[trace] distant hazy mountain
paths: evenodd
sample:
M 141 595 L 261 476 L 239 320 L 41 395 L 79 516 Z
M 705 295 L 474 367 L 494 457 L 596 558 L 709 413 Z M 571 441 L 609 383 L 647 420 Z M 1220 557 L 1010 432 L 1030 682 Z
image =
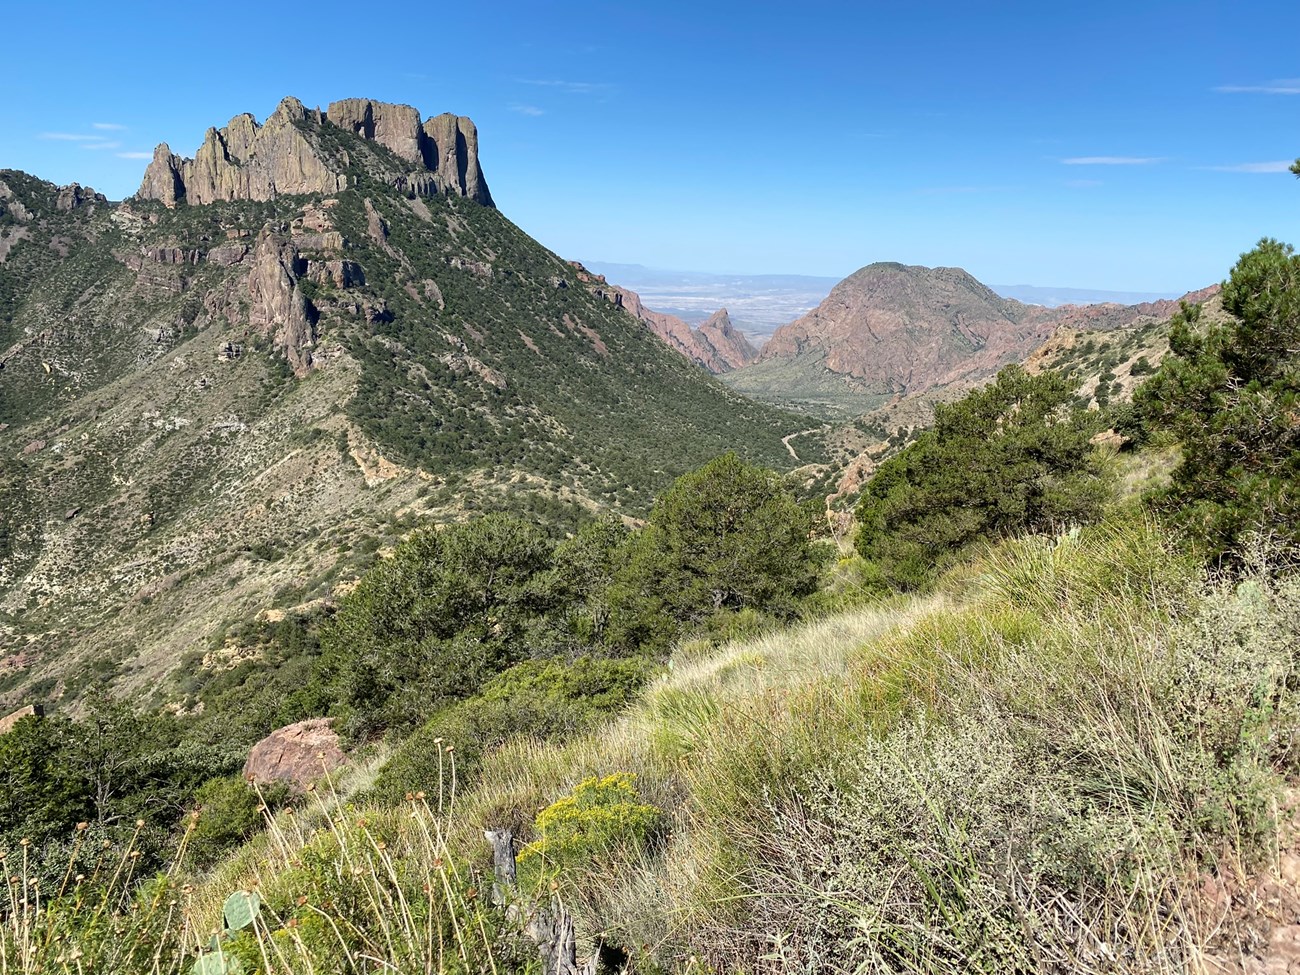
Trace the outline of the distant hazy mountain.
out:
M 778 328 L 808 313 L 830 294 L 839 278 L 788 274 L 731 275 L 657 268 L 639 265 L 584 260 L 584 265 L 610 282 L 637 291 L 645 304 L 657 311 L 678 317 L 697 326 L 724 305 L 729 310 L 732 323 L 761 344 Z M 1177 297 L 1171 293 L 1126 292 L 1076 288 L 994 284 L 989 286 L 998 296 L 1050 308 L 1068 304 L 1090 304 L 1107 303 L 1133 305 Z
M 1057 287 L 1044 287 L 1029 285 L 995 285 L 989 287 L 1003 298 L 1010 298 L 1028 304 L 1033 304 L 1052 308 L 1068 304 L 1088 304 L 1107 303 L 1133 305 L 1175 298 L 1178 294 L 1167 292 L 1126 292 Z
M 635 290 L 645 304 L 659 312 L 676 316 L 693 325 L 700 325 L 721 308 L 726 308 L 735 327 L 761 343 L 776 329 L 815 308 L 838 282 L 838 278 L 779 274 L 757 275 L 728 275 L 652 268 L 641 265 L 591 261 L 582 261 L 588 269 L 607 278 L 609 282 Z

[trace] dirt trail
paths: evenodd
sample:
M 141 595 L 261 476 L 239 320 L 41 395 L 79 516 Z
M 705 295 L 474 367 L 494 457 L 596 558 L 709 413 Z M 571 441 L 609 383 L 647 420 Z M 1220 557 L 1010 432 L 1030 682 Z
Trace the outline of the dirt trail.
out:
M 800 431 L 790 434 L 782 438 L 782 443 L 795 461 L 802 463 L 801 459 L 796 452 L 790 442 L 794 438 L 816 432 L 824 428 L 823 425 L 818 427 Z

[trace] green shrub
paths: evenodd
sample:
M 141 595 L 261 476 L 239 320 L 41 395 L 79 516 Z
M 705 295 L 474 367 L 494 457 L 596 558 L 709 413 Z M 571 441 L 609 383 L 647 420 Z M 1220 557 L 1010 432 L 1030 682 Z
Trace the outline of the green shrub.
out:
M 539 838 L 523 847 L 518 857 L 524 888 L 540 886 L 542 879 L 572 871 L 592 869 L 602 859 L 616 853 L 620 859 L 633 859 L 642 851 L 661 822 L 662 814 L 658 809 L 641 801 L 635 786 L 635 775 L 624 772 L 583 780 L 571 794 L 557 801 L 539 813 L 533 826 Z
M 663 697 L 663 725 L 689 744 L 692 829 L 724 838 L 705 862 L 691 862 L 686 906 L 700 915 L 681 947 L 718 968 L 762 967 L 762 957 L 782 971 L 824 966 L 871 972 L 1040 971 L 1054 957 L 1063 971 L 1087 970 L 1098 944 L 1162 971 L 1176 971 L 1210 934 L 1196 916 L 1201 873 L 1217 868 L 1249 873 L 1270 863 L 1279 830 L 1275 811 L 1299 759 L 1293 732 L 1300 720 L 1294 649 L 1300 642 L 1300 580 L 1256 579 L 1208 586 L 1155 525 L 1139 522 L 1003 544 L 986 558 L 991 580 L 973 606 L 936 612 L 867 647 L 852 687 L 817 689 L 714 714 L 680 693 Z M 742 912 L 696 898 L 743 898 Z
M 506 515 L 489 515 L 464 524 L 417 531 L 397 548 L 392 557 L 379 562 L 341 602 L 337 614 L 322 634 L 321 677 L 347 712 L 353 733 L 392 726 L 410 727 L 438 706 L 474 694 L 491 675 L 529 655 L 529 643 L 547 607 L 547 596 L 535 583 L 550 562 L 551 544 L 536 527 Z
M 614 627 L 624 645 L 664 648 L 676 637 L 702 625 L 721 612 L 759 611 L 785 620 L 796 616 L 802 599 L 816 590 L 819 566 L 810 541 L 810 517 L 775 473 L 745 463 L 731 452 L 678 479 L 656 502 L 647 526 L 631 540 L 626 564 L 616 576 L 611 593 Z
M 372 792 L 380 801 L 399 802 L 405 794 L 420 791 L 435 794 L 443 784 L 449 785 L 453 761 L 446 748 L 453 748 L 458 789 L 471 784 L 486 751 L 513 738 L 525 736 L 544 738 L 573 735 L 627 704 L 655 669 L 645 658 L 609 660 L 583 658 L 571 663 L 556 661 L 523 661 L 488 683 L 480 694 L 441 710 L 398 747 L 381 771 Z
M 198 817 L 189 833 L 188 850 L 196 866 L 205 867 L 215 863 L 230 850 L 251 836 L 264 825 L 263 804 L 267 806 L 267 813 L 288 799 L 288 788 L 282 785 L 263 788 L 261 797 L 241 775 L 211 779 L 197 790 L 194 799 Z
M 1300 544 L 1300 426 L 1294 421 L 1300 394 L 1300 258 L 1289 245 L 1266 239 L 1239 260 L 1222 292 L 1223 308 L 1235 318 L 1230 324 L 1205 326 L 1200 306 L 1184 307 L 1171 326 L 1170 349 L 1157 374 L 1135 392 L 1136 416 L 1132 423 L 1139 435 L 1154 430 L 1170 430 L 1182 444 L 1182 457 L 1164 501 L 1164 508 L 1187 529 L 1189 540 L 1212 558 L 1222 556 L 1241 565 L 1250 535 L 1261 533 L 1290 545 Z
M 859 553 L 878 568 L 891 587 L 907 590 L 927 588 L 941 571 L 963 558 L 977 542 L 1026 531 L 1049 531 L 1099 518 L 1107 490 L 1090 441 L 1096 417 L 1067 407 L 1072 394 L 1067 381 L 1051 372 L 1032 377 L 1018 366 L 1004 368 L 993 385 L 972 393 L 958 403 L 936 406 L 935 426 L 898 455 L 881 465 L 867 484 L 857 510 Z

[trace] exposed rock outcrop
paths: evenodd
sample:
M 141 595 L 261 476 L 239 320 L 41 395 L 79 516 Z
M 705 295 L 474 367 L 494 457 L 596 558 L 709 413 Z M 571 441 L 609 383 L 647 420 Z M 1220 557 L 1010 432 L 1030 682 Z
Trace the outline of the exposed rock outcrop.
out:
M 476 126 L 469 118 L 444 113 L 425 121 L 423 130 L 426 140 L 423 146 L 425 166 L 439 175 L 441 192 L 464 196 L 486 205 L 492 205 L 491 197 L 478 160 L 478 138 Z
M 298 792 L 347 763 L 347 758 L 341 749 L 339 736 L 331 729 L 331 719 L 316 717 L 277 729 L 254 745 L 244 766 L 244 776 L 262 785 L 285 783 Z
M 250 302 L 249 324 L 272 338 L 273 345 L 285 355 L 295 375 L 302 376 L 310 370 L 312 362 L 311 349 L 315 342 L 316 313 L 299 286 L 299 280 L 307 271 L 307 266 L 292 243 L 283 240 L 264 230 L 258 239 L 252 255 L 248 286 Z
M 716 375 L 730 371 L 753 361 L 757 354 L 746 338 L 732 324 L 725 308 L 716 312 L 696 330 L 679 317 L 646 308 L 637 292 L 607 283 L 603 275 L 594 275 L 579 263 L 571 261 L 580 282 L 587 285 L 593 294 L 612 302 L 642 322 L 657 337 L 671 348 Z
M 721 308 L 694 331 L 698 341 L 710 348 L 714 365 L 710 367 L 711 371 L 718 373 L 742 367 L 755 359 L 758 353 L 745 336 L 733 326 L 726 308 Z
M 330 103 L 327 113 L 328 120 L 335 125 L 385 146 L 409 163 L 425 163 L 421 145 L 422 127 L 419 112 L 412 106 L 376 102 L 362 98 L 350 98 Z
M 1012 361 L 1017 361 L 1047 339 L 1056 326 L 1049 320 L 1027 315 L 1028 307 L 1002 298 L 960 268 L 928 268 L 881 262 L 864 267 L 838 284 L 815 310 L 776 331 L 764 348 L 758 361 L 819 356 L 829 371 L 851 377 L 876 393 L 905 394 L 944 385 L 971 373 L 987 374 Z
M 1052 308 L 1028 305 L 1027 318 L 1051 321 L 1058 328 L 1067 328 L 1079 330 L 1103 330 L 1127 327 L 1140 318 L 1168 318 L 1179 310 L 1181 303 L 1198 304 L 1208 301 L 1220 292 L 1222 286 L 1216 284 L 1191 292 L 1177 299 L 1153 301 L 1130 305 L 1109 302 L 1084 305 L 1063 305 Z
M 0 265 L 4 264 L 9 254 L 18 243 L 30 234 L 26 226 L 17 226 L 6 232 L 0 231 Z
M 193 205 L 232 200 L 268 200 L 284 194 L 332 193 L 347 187 L 349 181 L 311 136 L 311 123 L 320 125 L 320 112 L 309 112 L 296 98 L 285 98 L 262 126 L 250 114 L 237 115 L 224 129 L 209 128 L 193 159 L 183 159 L 171 153 L 167 144 L 160 145 L 147 169 L 138 196 L 158 200 L 171 207 L 183 201 Z
M 75 182 L 67 186 L 60 187 L 56 199 L 56 208 L 63 211 L 70 211 L 87 204 L 105 203 L 107 198 L 88 187 L 83 187 Z
M 0 735 L 7 733 L 13 729 L 18 722 L 27 717 L 33 717 L 40 718 L 44 716 L 44 708 L 39 705 L 28 705 L 12 712 L 0 719 Z
M 331 194 L 347 188 L 351 181 L 347 154 L 329 146 L 321 136 L 321 126 L 332 125 L 383 146 L 398 156 L 399 166 L 384 174 L 396 186 L 413 195 L 447 194 L 465 196 L 490 207 L 492 200 L 479 165 L 477 131 L 470 119 L 445 113 L 422 123 L 415 107 L 351 98 L 332 103 L 327 112 L 305 108 L 297 98 L 285 98 L 262 126 L 250 113 L 236 116 L 223 129 L 210 128 L 192 160 L 175 155 L 165 143 L 157 147 L 137 195 L 173 207 L 180 203 L 199 204 L 233 200 L 268 200 L 286 194 Z
M 864 267 L 839 283 L 816 309 L 775 331 L 750 369 L 740 371 L 727 382 L 739 391 L 761 396 L 779 388 L 790 402 L 818 402 L 832 410 L 853 409 L 851 399 L 862 403 L 861 411 L 894 405 L 943 390 L 958 391 L 987 380 L 1008 363 L 1023 362 L 1065 328 L 1098 332 L 1130 328 L 1143 321 L 1167 319 L 1179 307 L 1179 301 L 1154 301 L 1135 305 L 1101 304 L 1049 308 L 1002 298 L 962 269 L 879 263 Z M 1186 295 L 1181 301 L 1200 302 L 1215 295 L 1217 286 Z

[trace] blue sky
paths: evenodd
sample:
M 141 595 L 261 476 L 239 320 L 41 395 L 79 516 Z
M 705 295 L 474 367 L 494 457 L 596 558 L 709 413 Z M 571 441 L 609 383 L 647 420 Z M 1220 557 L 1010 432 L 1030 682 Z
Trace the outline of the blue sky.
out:
M 1300 153 L 1300 5 L 1279 2 L 895 3 L 601 3 L 357 4 L 304 4 L 22 3 L 5 11 L 5 96 L 0 102 L 0 163 L 61 183 L 77 180 L 118 198 L 133 192 L 155 143 L 192 155 L 206 129 L 246 110 L 263 119 L 286 93 L 313 105 L 360 95 L 472 116 L 480 130 L 482 164 L 498 205 L 516 223 L 563 256 L 705 271 L 842 275 L 878 259 L 961 266 L 989 282 L 1178 293 L 1222 278 L 1236 256 L 1265 234 L 1300 244 L 1300 182 L 1280 168 Z

